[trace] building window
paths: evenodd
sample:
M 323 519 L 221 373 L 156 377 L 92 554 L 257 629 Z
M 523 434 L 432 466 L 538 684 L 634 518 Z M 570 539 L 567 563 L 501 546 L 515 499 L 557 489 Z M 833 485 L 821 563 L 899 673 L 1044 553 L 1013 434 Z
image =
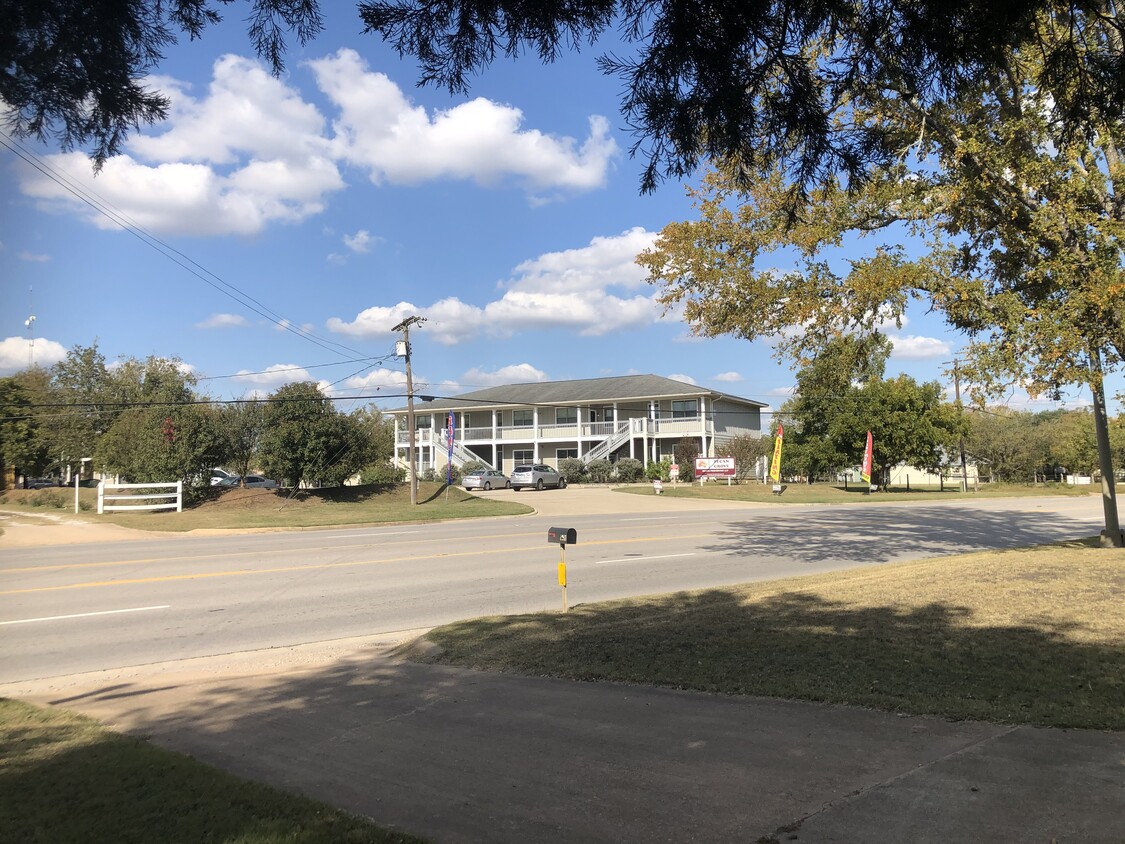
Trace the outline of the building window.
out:
M 697 400 L 680 400 L 676 401 L 672 401 L 672 418 L 691 418 L 697 416 Z
M 513 427 L 532 427 L 534 424 L 534 411 L 530 410 L 513 410 Z
M 557 425 L 573 425 L 577 424 L 577 407 L 561 407 L 555 409 L 555 421 Z
M 569 448 L 563 449 L 556 449 L 556 460 L 571 459 L 578 459 L 578 448 Z
M 534 462 L 534 450 L 513 450 L 513 460 L 516 465 L 531 464 Z

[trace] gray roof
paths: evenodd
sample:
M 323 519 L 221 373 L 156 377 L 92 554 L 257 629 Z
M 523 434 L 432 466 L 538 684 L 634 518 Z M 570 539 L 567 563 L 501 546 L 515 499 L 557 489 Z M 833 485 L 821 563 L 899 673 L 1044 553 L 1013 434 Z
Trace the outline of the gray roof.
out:
M 422 413 L 438 410 L 471 410 L 492 406 L 569 405 L 647 400 L 657 398 L 678 398 L 709 397 L 713 399 L 725 399 L 756 407 L 767 407 L 764 403 L 719 392 L 672 379 L 650 374 L 548 382 L 535 382 L 497 386 L 415 405 L 415 410 Z M 396 413 L 405 412 L 406 407 L 390 411 Z M 427 391 L 418 391 L 415 396 L 425 395 Z

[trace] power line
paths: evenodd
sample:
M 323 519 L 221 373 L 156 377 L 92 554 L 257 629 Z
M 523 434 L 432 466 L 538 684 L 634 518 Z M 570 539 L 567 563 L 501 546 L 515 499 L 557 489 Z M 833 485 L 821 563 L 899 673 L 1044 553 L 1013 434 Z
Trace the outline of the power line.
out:
M 294 328 L 290 320 L 273 311 L 257 299 L 203 266 L 187 255 L 164 241 L 138 224 L 95 192 L 80 186 L 45 162 L 35 153 L 27 149 L 5 132 L 0 131 L 0 144 L 79 200 L 110 220 L 152 249 L 227 297 L 279 327 L 337 355 L 344 352 L 361 357 L 363 353 L 337 342 L 302 329 Z

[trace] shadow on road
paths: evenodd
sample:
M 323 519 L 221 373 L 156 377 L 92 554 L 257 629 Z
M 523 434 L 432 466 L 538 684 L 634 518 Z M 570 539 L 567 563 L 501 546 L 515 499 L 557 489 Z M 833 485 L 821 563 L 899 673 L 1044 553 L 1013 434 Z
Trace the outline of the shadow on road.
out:
M 747 602 L 724 590 L 669 595 L 635 604 L 584 607 L 567 615 L 544 614 L 466 621 L 441 635 L 447 657 L 488 665 L 496 658 L 530 674 L 649 680 L 671 687 L 848 703 L 887 711 L 826 707 L 600 683 L 577 683 L 397 660 L 375 650 L 288 677 L 202 678 L 174 687 L 161 676 L 161 690 L 128 697 L 121 683 L 57 701 L 238 773 L 311 795 L 393 827 L 444 841 L 548 841 L 754 840 L 845 795 L 915 771 L 928 755 L 941 758 L 1004 730 L 990 725 L 897 717 L 906 708 L 961 718 L 999 712 L 1011 723 L 1081 724 L 1125 730 L 1123 648 L 1081 640 L 1089 632 L 1069 623 L 974 624 L 968 609 L 943 601 L 912 609 L 891 605 L 858 608 L 805 593 L 785 593 Z M 1082 799 L 1103 800 L 1095 790 L 1064 809 L 1091 818 Z
M 997 548 L 1008 548 L 1087 537 L 1097 532 L 1088 522 L 1055 513 L 1012 510 L 990 510 L 944 507 L 884 507 L 858 509 L 844 508 L 787 511 L 732 525 L 720 534 L 720 541 L 705 547 L 714 552 L 748 556 L 788 557 L 800 562 L 815 563 L 840 560 L 867 563 Z

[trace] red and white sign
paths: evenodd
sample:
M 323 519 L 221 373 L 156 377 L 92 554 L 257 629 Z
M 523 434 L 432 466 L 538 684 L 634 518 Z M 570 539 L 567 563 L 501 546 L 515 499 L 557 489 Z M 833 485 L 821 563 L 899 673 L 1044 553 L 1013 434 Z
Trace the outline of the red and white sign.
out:
M 734 457 L 720 457 L 718 458 L 696 458 L 695 465 L 695 478 L 732 478 L 736 476 L 736 465 Z

